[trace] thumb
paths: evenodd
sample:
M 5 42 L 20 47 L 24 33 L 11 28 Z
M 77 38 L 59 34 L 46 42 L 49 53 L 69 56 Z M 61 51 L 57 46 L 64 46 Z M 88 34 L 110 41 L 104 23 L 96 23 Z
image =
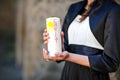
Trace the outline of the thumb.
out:
M 64 32 L 61 32 L 61 37 L 62 47 L 62 51 L 64 51 Z
M 61 38 L 63 41 L 64 37 L 64 32 L 59 33 L 61 34 Z

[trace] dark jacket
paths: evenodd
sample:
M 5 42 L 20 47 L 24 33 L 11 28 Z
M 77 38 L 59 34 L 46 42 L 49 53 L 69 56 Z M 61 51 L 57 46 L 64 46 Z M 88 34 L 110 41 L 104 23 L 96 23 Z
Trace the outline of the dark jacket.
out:
M 105 73 L 108 72 L 112 72 L 117 70 L 120 62 L 120 6 L 116 4 L 111 2 L 108 0 L 104 0 L 104 2 L 102 6 L 97 10 L 95 10 L 98 5 L 99 7 L 99 4 L 95 2 L 92 6 L 92 9 L 90 15 L 89 13 L 90 27 L 94 35 L 100 44 L 104 47 L 104 51 L 103 51 L 99 54 L 90 55 L 88 56 L 90 64 L 90 66 L 91 70 Z M 83 8 L 86 3 L 86 1 L 80 1 L 82 2 L 75 3 L 71 5 L 65 18 L 65 20 L 63 24 L 62 30 L 64 33 L 64 42 L 65 50 L 70 51 L 70 48 L 68 44 L 68 36 L 67 31 L 69 26 L 74 19 L 78 14 L 81 9 Z

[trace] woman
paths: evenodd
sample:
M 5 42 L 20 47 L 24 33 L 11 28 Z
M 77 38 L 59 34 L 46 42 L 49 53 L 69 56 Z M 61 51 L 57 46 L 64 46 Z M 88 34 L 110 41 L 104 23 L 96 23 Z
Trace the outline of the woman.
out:
M 55 57 L 49 57 L 46 49 L 43 49 L 43 54 L 45 59 L 53 61 L 65 61 L 65 65 L 62 73 L 61 80 L 110 80 L 108 73 L 111 72 L 113 72 L 117 70 L 119 66 L 120 58 L 120 32 L 120 6 L 113 1 L 107 0 L 86 0 L 75 3 L 71 5 L 65 18 L 63 25 L 61 34 L 62 38 L 64 33 L 64 43 L 63 50 L 62 54 L 58 54 L 57 52 Z M 44 43 L 46 44 L 48 43 L 49 35 L 47 32 L 46 28 L 43 34 L 44 38 Z

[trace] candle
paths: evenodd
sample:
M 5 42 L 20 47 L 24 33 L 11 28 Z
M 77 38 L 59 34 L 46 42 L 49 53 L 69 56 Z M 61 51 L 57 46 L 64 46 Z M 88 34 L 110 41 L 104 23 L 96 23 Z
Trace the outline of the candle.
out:
M 54 57 L 55 55 L 55 53 L 61 53 L 62 52 L 61 41 L 61 34 L 60 36 L 61 29 L 60 22 L 60 18 L 55 17 L 51 17 L 46 19 L 46 24 L 47 30 L 49 34 L 50 38 L 48 41 L 48 46 L 47 44 L 48 52 L 49 56 Z

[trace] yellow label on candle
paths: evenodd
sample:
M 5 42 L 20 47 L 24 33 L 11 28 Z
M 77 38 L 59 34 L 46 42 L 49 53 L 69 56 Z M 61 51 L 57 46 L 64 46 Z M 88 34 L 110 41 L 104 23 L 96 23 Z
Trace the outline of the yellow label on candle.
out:
M 54 30 L 54 22 L 50 21 L 48 22 L 47 23 L 47 28 L 49 32 L 50 30 L 50 32 Z

